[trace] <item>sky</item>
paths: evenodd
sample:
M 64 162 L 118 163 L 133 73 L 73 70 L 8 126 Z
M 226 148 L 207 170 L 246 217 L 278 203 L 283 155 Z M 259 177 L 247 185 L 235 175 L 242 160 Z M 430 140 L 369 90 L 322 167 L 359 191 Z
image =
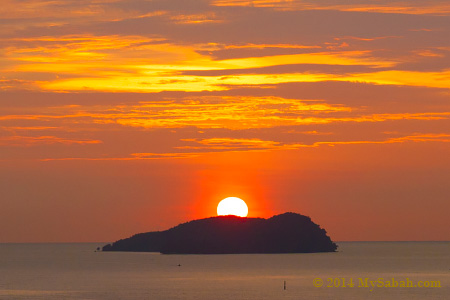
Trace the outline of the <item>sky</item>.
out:
M 323 227 L 334 241 L 403 241 L 450 240 L 450 56 L 450 5 L 449 1 L 324 0 L 2 0 L 0 13 L 0 242 L 109 242 L 141 232 L 164 230 L 190 220 L 214 216 L 220 199 L 231 196 L 240 197 L 249 205 L 249 217 L 268 217 L 289 211 L 304 214 Z

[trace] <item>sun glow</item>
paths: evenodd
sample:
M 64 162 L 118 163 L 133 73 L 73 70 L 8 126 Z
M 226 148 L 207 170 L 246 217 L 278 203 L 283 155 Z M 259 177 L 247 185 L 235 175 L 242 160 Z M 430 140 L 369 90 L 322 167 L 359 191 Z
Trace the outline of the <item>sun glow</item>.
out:
M 241 217 L 246 217 L 248 214 L 248 208 L 246 204 L 242 199 L 235 197 L 230 197 L 223 199 L 218 205 L 217 209 L 217 213 L 219 216 L 226 215 L 233 215 Z

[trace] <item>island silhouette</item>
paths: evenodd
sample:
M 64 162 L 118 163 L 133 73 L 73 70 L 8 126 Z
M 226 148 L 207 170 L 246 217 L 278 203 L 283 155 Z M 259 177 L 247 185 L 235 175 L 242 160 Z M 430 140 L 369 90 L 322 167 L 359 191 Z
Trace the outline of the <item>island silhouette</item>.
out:
M 311 221 L 309 217 L 295 213 L 289 212 L 266 219 L 258 218 L 237 217 L 232 215 L 212 217 L 204 219 L 195 220 L 181 224 L 165 231 L 160 231 L 140 233 L 104 246 L 101 251 L 159 252 L 163 254 L 228 254 L 261 253 L 303 253 L 326 252 L 336 252 L 337 246 L 320 226 Z

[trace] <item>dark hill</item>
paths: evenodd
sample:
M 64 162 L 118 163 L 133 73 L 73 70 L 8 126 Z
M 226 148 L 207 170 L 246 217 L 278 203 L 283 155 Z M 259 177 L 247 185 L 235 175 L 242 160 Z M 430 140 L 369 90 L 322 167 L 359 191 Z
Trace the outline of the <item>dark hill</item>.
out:
M 226 254 L 249 253 L 300 253 L 323 252 L 335 252 L 338 246 L 327 236 L 326 231 L 316 224 L 312 222 L 310 218 L 296 213 L 285 213 L 268 219 L 258 218 L 244 218 L 233 216 L 221 216 L 191 221 L 177 226 L 165 231 L 143 233 L 135 235 L 129 238 L 120 240 L 102 247 L 104 251 L 160 252 L 164 254 Z

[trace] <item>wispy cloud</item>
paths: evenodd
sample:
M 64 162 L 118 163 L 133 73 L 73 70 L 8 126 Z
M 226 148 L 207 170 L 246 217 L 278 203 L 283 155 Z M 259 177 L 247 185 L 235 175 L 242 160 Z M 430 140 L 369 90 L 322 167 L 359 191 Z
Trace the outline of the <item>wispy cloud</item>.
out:
M 323 1 L 279 0 L 215 0 L 212 5 L 221 6 L 233 6 L 256 7 L 261 7 L 278 9 L 283 10 L 328 10 L 351 11 L 383 13 L 412 14 L 426 14 L 445 15 L 450 14 L 450 5 L 444 1 L 414 1 L 413 3 L 401 1 L 391 1 L 383 0 L 373 4 L 368 1 L 354 1 L 342 3 L 335 1 Z
M 98 144 L 103 142 L 96 140 L 88 140 L 70 139 L 52 136 L 35 136 L 37 137 L 29 136 L 2 136 L 0 139 L 0 146 L 13 146 L 28 147 L 38 145 L 61 144 L 68 145 L 79 144 L 77 145 L 94 144 Z
M 450 54 L 444 38 L 450 29 L 439 15 L 447 14 L 448 4 L 441 1 L 419 1 L 407 4 L 397 1 L 379 1 L 375 4 L 364 1 L 282 1 L 270 0 L 248 1 L 135 1 L 131 3 L 124 1 L 23 1 L 7 0 L 1 13 L 6 27 L 0 28 L 0 91 L 9 97 L 20 91 L 34 91 L 4 105 L 0 102 L 0 125 L 3 146 L 38 145 L 63 145 L 99 144 L 111 156 L 119 159 L 170 158 L 191 156 L 210 151 L 267 151 L 336 143 L 365 143 L 357 134 L 359 125 L 371 124 L 383 131 L 394 131 L 391 124 L 436 124 L 450 119 L 450 109 L 444 100 L 450 85 L 448 58 Z M 32 106 L 10 104 L 27 101 L 44 92 L 49 95 L 75 95 L 67 105 L 41 105 L 36 100 Z M 166 130 L 176 134 L 169 146 L 159 147 L 142 142 L 137 136 Z M 111 136 L 112 132 L 128 141 L 130 146 L 120 151 Z M 273 130 L 285 130 L 293 136 L 280 141 L 274 138 Z M 334 141 L 337 126 L 348 126 L 349 134 Z M 380 91 L 373 95 L 357 92 L 375 90 L 379 87 L 388 87 L 389 96 Z M 386 141 L 373 131 L 366 141 L 379 143 Z M 411 88 L 430 91 L 422 102 Z M 403 133 L 405 137 L 418 130 L 411 128 Z M 435 132 L 434 125 L 429 125 L 429 132 Z M 219 130 L 231 131 L 230 135 L 225 134 Z M 121 100 L 109 101 L 110 97 Z
M 199 145 L 195 146 L 179 146 L 175 148 L 180 149 L 193 149 L 197 150 L 201 149 L 218 150 L 236 151 L 249 150 L 268 150 L 273 149 L 278 147 L 280 143 L 273 141 L 266 141 L 254 138 L 252 139 L 226 138 L 212 138 L 208 139 L 182 139 L 183 142 L 192 142 Z
M 254 128 L 270 128 L 282 126 L 293 126 L 353 122 L 357 123 L 368 122 L 382 122 L 396 120 L 446 120 L 450 118 L 450 112 L 388 113 L 367 113 L 367 109 L 350 107 L 342 105 L 331 105 L 322 100 L 316 100 L 288 99 L 280 97 L 239 97 L 225 96 L 219 97 L 209 96 L 193 97 L 152 102 L 143 102 L 133 105 L 107 106 L 103 105 L 91 106 L 72 106 L 49 108 L 44 108 L 34 115 L 30 114 L 17 115 L 12 114 L 0 115 L 0 122 L 25 121 L 31 126 L 53 125 L 54 128 L 63 125 L 67 128 L 78 128 L 80 123 L 90 127 L 95 127 L 110 124 L 116 124 L 127 127 L 148 128 L 181 128 L 194 126 L 198 128 L 226 128 L 236 130 Z M 13 124 L 11 128 L 15 128 L 18 126 Z
M 177 24 L 191 24 L 212 23 L 219 23 L 224 21 L 220 19 L 219 19 L 214 12 L 209 12 L 211 13 L 201 14 L 190 14 L 188 15 L 182 14 L 171 16 L 170 19 L 172 20 Z
M 355 81 L 389 85 L 402 85 L 436 87 L 450 87 L 448 71 L 438 72 L 430 72 L 395 69 L 403 61 L 397 57 L 389 59 L 375 57 L 371 50 L 324 51 L 323 47 L 291 45 L 291 49 L 302 49 L 306 48 L 316 51 L 309 53 L 289 54 L 216 60 L 209 55 L 204 54 L 205 45 L 178 45 L 167 43 L 165 39 L 160 37 L 150 38 L 135 36 L 70 36 L 11 39 L 5 41 L 4 56 L 0 60 L 9 62 L 0 68 L 4 76 L 0 81 L 0 89 L 39 89 L 54 91 L 121 91 L 144 92 L 179 91 L 217 91 L 230 89 L 234 86 L 251 85 L 265 85 L 292 82 Z M 281 44 L 267 45 L 243 44 L 245 45 L 226 45 L 222 49 L 250 49 L 265 48 L 284 49 L 290 46 Z M 407 60 L 433 57 L 438 58 L 446 58 L 444 54 L 429 50 L 417 49 Z M 333 70 L 337 66 L 354 67 L 339 75 Z M 318 65 L 329 66 L 329 72 L 326 68 L 316 71 Z M 360 73 L 361 66 L 366 66 L 366 73 Z M 215 71 L 217 75 L 202 73 L 207 71 Z M 270 73 L 265 73 L 268 68 L 273 68 Z M 292 66 L 286 74 L 286 66 Z M 137 53 L 140 58 L 135 59 Z
M 381 140 L 357 140 L 335 141 L 322 141 L 309 144 L 301 143 L 286 143 L 274 141 L 257 139 L 222 138 L 200 139 L 185 139 L 181 141 L 191 144 L 191 145 L 175 147 L 173 152 L 157 153 L 149 152 L 137 153 L 133 153 L 126 157 L 77 157 L 55 158 L 42 158 L 41 161 L 64 161 L 77 160 L 100 161 L 118 161 L 141 160 L 178 159 L 184 159 L 195 158 L 213 153 L 232 152 L 261 152 L 287 150 L 293 151 L 304 148 L 313 148 L 327 146 L 333 147 L 336 146 L 345 146 L 369 144 L 377 145 L 414 142 L 415 143 L 435 142 L 444 143 L 450 142 L 450 134 L 430 133 L 425 134 L 417 133 L 416 134 Z

